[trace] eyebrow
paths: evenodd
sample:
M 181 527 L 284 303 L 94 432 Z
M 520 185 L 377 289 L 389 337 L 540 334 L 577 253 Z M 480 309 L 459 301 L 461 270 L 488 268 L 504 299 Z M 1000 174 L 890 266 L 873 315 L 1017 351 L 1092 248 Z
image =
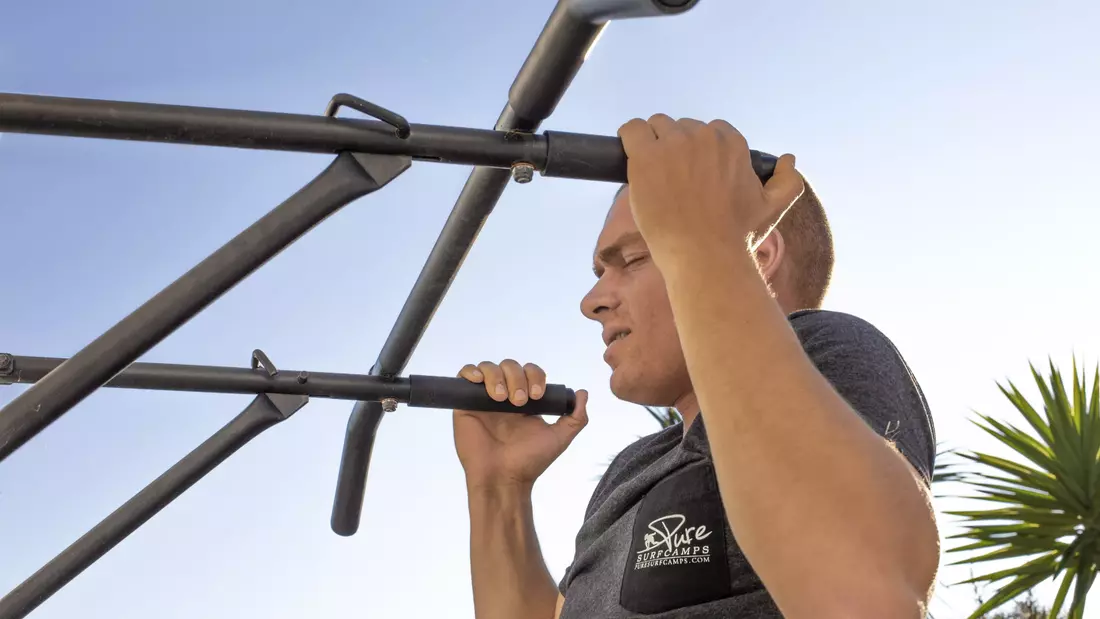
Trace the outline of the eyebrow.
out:
M 625 233 L 619 237 L 611 244 L 595 252 L 595 261 L 606 263 L 610 263 L 614 261 L 616 256 L 620 255 L 624 247 L 644 240 L 642 234 L 637 231 Z M 594 270 L 598 276 L 598 267 L 594 265 Z

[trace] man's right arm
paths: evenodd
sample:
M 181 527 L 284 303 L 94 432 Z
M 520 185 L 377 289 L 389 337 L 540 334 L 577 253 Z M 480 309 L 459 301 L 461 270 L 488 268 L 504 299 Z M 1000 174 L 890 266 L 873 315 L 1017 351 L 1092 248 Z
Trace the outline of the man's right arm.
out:
M 531 492 L 535 481 L 566 448 L 587 423 L 587 392 L 578 389 L 574 411 L 550 424 L 540 416 L 455 410 L 454 415 L 455 444 L 458 456 L 466 474 L 471 530 L 471 568 L 476 619 L 558 619 L 564 601 L 542 558 L 534 524 Z M 518 406 L 545 394 L 546 377 L 541 368 L 532 364 L 521 366 L 513 360 L 505 360 L 498 365 L 488 362 L 464 367 L 458 375 L 476 383 L 483 383 L 490 397 L 498 401 L 508 400 Z
M 472 580 L 476 619 L 512 619 L 520 617 L 534 619 L 558 619 L 563 599 L 543 560 L 534 525 L 530 487 L 526 486 L 469 489 Z

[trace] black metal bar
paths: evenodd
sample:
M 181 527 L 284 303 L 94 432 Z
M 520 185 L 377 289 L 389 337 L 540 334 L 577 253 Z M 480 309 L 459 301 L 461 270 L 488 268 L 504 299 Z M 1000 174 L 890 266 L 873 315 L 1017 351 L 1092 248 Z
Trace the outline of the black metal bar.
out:
M 78 137 L 180 143 L 198 145 L 325 153 L 352 152 L 408 156 L 418 160 L 506 169 L 521 163 L 530 165 L 544 176 L 608 182 L 626 182 L 626 156 L 619 137 L 549 131 L 542 135 L 516 130 L 490 130 L 415 124 L 396 128 L 390 122 L 253 111 L 0 93 L 0 131 Z M 775 157 L 753 151 L 754 165 L 762 179 L 769 178 Z M 525 113 L 540 113 L 546 109 L 523 99 Z M 531 82 L 533 87 L 546 88 L 542 82 Z
M 472 171 L 377 358 L 370 373 L 393 376 L 402 372 L 478 234 L 511 178 L 509 171 L 480 167 Z M 557 105 L 604 26 L 575 16 L 569 10 L 570 0 L 559 0 L 518 73 L 509 91 L 509 100 L 494 126 L 497 131 L 534 132 Z M 335 534 L 352 536 L 359 527 L 372 444 L 382 417 L 379 409 L 360 401 L 354 407 L 347 427 L 330 524 Z
M 308 402 L 308 398 L 302 395 L 257 395 L 239 415 L 71 545 L 0 600 L 0 619 L 20 619 L 28 614 L 159 512 L 222 462 L 266 429 L 288 418 Z
M 336 154 L 345 151 L 387 155 L 403 155 L 418 159 L 458 164 L 509 168 L 514 162 L 523 161 L 541 165 L 546 159 L 546 137 L 529 134 L 510 134 L 500 131 L 417 124 L 411 124 L 408 138 L 401 138 L 390 124 L 378 120 L 161 104 L 4 93 L 0 93 L 0 132 L 189 144 L 194 145 Z
M 408 168 L 411 162 L 407 157 L 341 153 L 325 171 L 295 194 L 197 265 L 13 400 L 0 411 L 0 461 L 54 421 L 306 232 L 352 200 L 377 190 Z
M 379 376 L 301 371 L 283 369 L 272 373 L 269 368 L 246 368 L 138 362 L 132 364 L 108 381 L 103 387 L 216 393 L 304 395 L 312 397 L 379 402 L 386 400 L 423 408 L 459 409 L 546 415 L 563 415 L 571 413 L 575 400 L 575 392 L 563 385 L 547 384 L 543 397 L 518 407 L 508 402 L 497 402 L 489 397 L 483 385 L 472 383 L 462 378 L 413 375 L 406 378 L 384 378 Z M 41 380 L 66 361 L 62 358 L 23 356 L 0 354 L 0 384 L 32 384 Z
M 691 9 L 697 4 L 698 0 L 567 0 L 568 9 L 579 18 L 594 22 L 631 18 L 678 14 Z

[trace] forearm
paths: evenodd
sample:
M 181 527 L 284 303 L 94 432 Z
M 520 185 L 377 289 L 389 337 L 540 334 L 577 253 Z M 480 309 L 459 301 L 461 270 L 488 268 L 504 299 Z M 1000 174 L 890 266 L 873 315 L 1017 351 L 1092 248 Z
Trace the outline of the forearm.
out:
M 927 500 L 905 459 L 862 421 L 810 362 L 781 310 L 770 296 L 748 253 L 732 247 L 727 255 L 680 255 L 661 264 L 694 390 L 704 416 L 720 490 L 729 521 L 744 552 L 787 617 L 873 616 L 918 617 L 936 568 L 938 537 Z
M 471 538 L 471 561 L 475 614 L 478 619 L 512 619 L 518 617 L 537 619 L 551 619 L 554 615 L 558 592 L 556 584 L 545 566 L 539 546 L 534 525 L 530 487 L 510 487 L 506 488 L 470 488 L 469 495 Z

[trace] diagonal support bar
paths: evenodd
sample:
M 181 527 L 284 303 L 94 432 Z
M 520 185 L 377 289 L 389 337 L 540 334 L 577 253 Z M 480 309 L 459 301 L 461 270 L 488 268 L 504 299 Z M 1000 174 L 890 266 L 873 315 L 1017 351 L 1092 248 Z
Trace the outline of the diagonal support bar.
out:
M 0 410 L 0 462 L 5 458 L 245 278 L 312 228 L 350 202 L 379 189 L 406 170 L 412 162 L 408 157 L 341 153 L 319 176 L 59 366 Z
M 222 462 L 262 432 L 291 416 L 308 402 L 308 397 L 295 395 L 257 395 L 239 415 L 63 551 L 24 582 L 0 599 L 0 619 L 22 619 L 187 490 Z

